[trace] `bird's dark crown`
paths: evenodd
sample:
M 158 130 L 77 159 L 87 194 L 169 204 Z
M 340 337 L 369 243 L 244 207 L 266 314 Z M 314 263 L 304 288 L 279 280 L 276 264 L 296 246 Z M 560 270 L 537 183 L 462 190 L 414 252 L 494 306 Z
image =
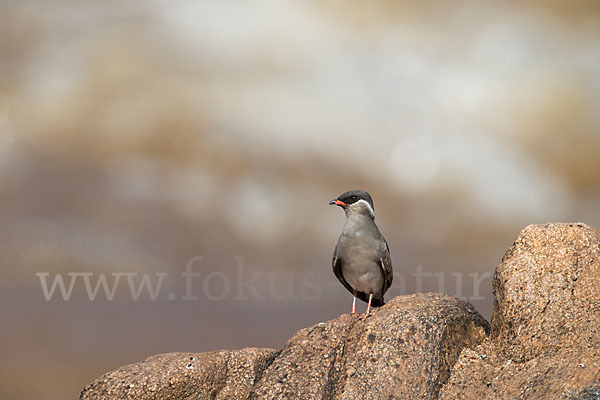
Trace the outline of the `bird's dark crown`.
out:
M 343 193 L 336 199 L 348 205 L 350 205 L 360 200 L 364 200 L 369 203 L 369 204 L 374 211 L 374 207 L 372 198 L 368 192 L 361 190 L 352 190 Z

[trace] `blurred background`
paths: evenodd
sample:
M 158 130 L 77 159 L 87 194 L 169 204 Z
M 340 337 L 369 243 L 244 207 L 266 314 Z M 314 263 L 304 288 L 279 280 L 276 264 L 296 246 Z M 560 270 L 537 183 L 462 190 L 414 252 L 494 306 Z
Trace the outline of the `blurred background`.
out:
M 83 386 L 103 373 L 154 354 L 175 351 L 197 352 L 250 346 L 279 348 L 296 330 L 349 312 L 352 298 L 331 273 L 331 255 L 344 221 L 343 211 L 327 203 L 345 190 L 361 188 L 373 194 L 378 223 L 392 250 L 396 281 L 386 298 L 423 291 L 440 291 L 469 300 L 488 320 L 492 312 L 491 275 L 523 226 L 552 221 L 582 221 L 600 227 L 600 4 L 596 1 L 377 1 L 178 1 L 4 0 L 0 2 L 0 290 L 0 399 L 75 399 Z M 119 275 L 112 297 L 101 288 L 91 297 L 84 277 L 93 289 L 103 276 L 111 287 Z M 136 301 L 130 289 L 146 277 L 156 291 L 154 296 L 142 288 Z M 58 284 L 49 292 L 56 276 L 64 278 L 66 301 Z M 182 277 L 187 270 L 201 276 Z

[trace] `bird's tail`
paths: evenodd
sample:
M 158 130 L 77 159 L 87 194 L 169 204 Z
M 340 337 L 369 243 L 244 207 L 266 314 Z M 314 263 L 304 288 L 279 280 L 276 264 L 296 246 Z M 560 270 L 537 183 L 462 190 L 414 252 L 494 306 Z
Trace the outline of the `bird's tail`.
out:
M 383 295 L 381 298 L 377 298 L 373 297 L 371 304 L 372 306 L 376 307 L 380 307 L 384 305 L 385 305 L 385 303 L 383 297 Z
M 371 302 L 371 306 L 377 307 L 381 307 L 385 304 L 383 296 L 379 297 L 377 297 L 374 295 Z M 369 299 L 369 295 L 366 293 L 362 292 L 358 292 L 357 295 L 358 298 L 367 303 Z

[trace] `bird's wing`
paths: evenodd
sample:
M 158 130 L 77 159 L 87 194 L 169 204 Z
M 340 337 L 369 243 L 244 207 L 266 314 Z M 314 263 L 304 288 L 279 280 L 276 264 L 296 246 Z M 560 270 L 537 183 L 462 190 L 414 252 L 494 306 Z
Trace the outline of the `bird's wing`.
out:
M 337 245 L 336 245 L 332 262 L 333 271 L 335 275 L 338 279 L 349 292 L 354 293 L 354 290 L 350 285 L 345 279 L 342 272 L 342 260 L 337 254 Z
M 382 269 L 384 280 L 382 291 L 382 295 L 388 290 L 392 283 L 393 279 L 393 271 L 391 259 L 388 245 L 386 241 L 382 235 L 383 243 L 383 254 L 380 260 L 380 265 Z

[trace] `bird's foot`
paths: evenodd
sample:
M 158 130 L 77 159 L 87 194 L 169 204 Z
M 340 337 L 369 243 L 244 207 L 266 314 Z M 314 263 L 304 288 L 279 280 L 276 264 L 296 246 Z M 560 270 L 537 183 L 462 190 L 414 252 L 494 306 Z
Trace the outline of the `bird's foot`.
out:
M 352 313 L 351 311 L 351 316 L 359 316 L 360 314 L 358 312 L 354 311 Z
M 370 314 L 372 313 L 366 313 L 364 314 L 359 316 L 359 320 L 364 320 L 372 315 Z

